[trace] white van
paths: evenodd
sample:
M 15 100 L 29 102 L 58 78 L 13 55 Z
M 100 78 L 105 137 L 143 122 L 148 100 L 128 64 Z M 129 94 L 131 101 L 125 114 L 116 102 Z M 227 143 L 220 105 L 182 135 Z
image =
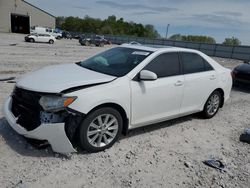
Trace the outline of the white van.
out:
M 32 33 L 45 34 L 49 34 L 53 36 L 57 39 L 58 39 L 62 38 L 62 34 L 57 32 L 53 29 L 39 26 L 34 26 L 32 27 L 31 27 L 30 31 L 31 35 Z

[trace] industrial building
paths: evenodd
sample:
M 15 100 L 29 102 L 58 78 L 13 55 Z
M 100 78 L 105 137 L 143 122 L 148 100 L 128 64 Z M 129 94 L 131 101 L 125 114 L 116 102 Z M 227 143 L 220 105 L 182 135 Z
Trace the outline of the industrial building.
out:
M 37 25 L 45 27 L 55 28 L 55 16 L 54 16 L 39 8 L 31 4 L 24 0 L 0 0 L 0 32 L 26 33 L 24 34 L 26 34 L 30 32 L 30 27 L 33 26 L 37 26 Z

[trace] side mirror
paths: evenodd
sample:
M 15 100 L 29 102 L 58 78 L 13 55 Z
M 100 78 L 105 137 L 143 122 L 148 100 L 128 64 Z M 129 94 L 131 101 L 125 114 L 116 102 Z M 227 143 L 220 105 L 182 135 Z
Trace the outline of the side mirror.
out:
M 151 81 L 156 80 L 157 79 L 157 75 L 153 72 L 147 70 L 143 70 L 141 71 L 139 76 L 140 80 Z

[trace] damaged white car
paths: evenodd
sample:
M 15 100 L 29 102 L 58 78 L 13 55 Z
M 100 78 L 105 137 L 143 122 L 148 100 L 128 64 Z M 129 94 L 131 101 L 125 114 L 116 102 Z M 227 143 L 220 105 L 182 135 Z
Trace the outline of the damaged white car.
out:
M 54 65 L 46 67 L 22 77 L 17 83 L 12 94 L 6 101 L 4 107 L 4 114 L 11 127 L 20 134 L 29 138 L 48 141 L 55 152 L 64 153 L 75 152 L 78 146 L 90 152 L 97 152 L 112 146 L 122 133 L 126 133 L 128 130 L 198 112 L 202 112 L 205 118 L 212 118 L 228 98 L 232 87 L 232 79 L 229 70 L 223 67 L 206 55 L 198 51 L 173 47 L 161 48 L 131 45 L 122 45 L 122 46 L 110 49 L 86 60 L 73 64 Z

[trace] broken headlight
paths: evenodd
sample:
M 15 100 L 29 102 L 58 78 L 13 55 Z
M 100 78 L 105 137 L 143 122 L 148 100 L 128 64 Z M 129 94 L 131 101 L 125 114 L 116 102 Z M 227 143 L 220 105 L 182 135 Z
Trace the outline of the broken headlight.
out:
M 78 97 L 68 97 L 52 96 L 42 96 L 39 101 L 39 103 L 45 111 L 52 112 L 57 112 L 64 109 L 72 103 L 74 102 L 74 100 Z

